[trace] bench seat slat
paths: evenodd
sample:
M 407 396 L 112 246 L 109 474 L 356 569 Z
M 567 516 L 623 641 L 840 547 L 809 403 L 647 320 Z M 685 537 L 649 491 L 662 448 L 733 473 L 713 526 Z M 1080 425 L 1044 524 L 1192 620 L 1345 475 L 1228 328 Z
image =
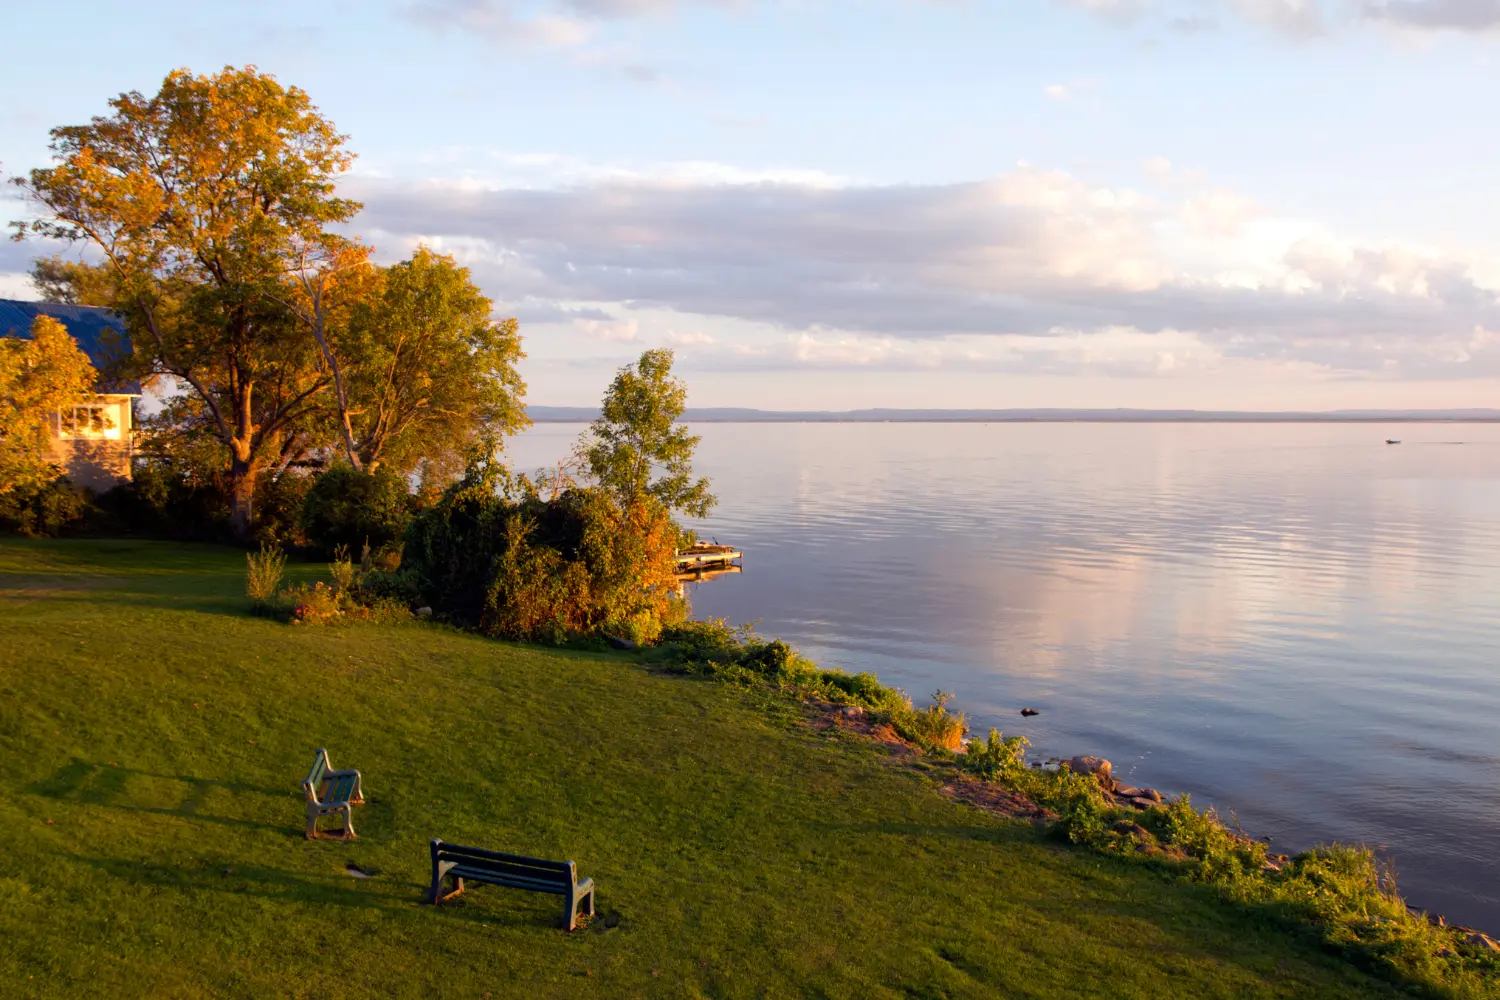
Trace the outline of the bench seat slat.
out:
M 444 857 L 440 856 L 439 861 L 455 863 L 464 868 L 513 877 L 529 878 L 540 881 L 559 882 L 568 882 L 569 878 L 567 871 L 562 871 L 534 866 L 492 861 L 485 859 L 472 859 Z
M 554 894 L 566 894 L 570 888 L 570 883 L 550 882 L 512 877 L 479 870 L 456 868 L 448 871 L 448 875 L 458 877 L 470 881 L 532 891 Z
M 444 843 L 439 847 L 439 859 L 458 861 L 469 858 L 512 863 L 542 869 L 563 872 L 567 871 L 567 863 L 485 850 L 477 848 L 461 847 Z

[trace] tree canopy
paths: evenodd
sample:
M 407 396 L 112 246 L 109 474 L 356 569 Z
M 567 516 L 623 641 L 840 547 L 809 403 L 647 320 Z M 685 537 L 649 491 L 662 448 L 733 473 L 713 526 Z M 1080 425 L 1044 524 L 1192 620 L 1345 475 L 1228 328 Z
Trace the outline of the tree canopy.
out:
M 169 408 L 172 424 L 159 440 L 201 440 L 205 430 L 224 448 L 234 530 L 243 537 L 249 533 L 258 475 L 337 447 L 357 470 L 389 463 L 404 471 L 425 462 L 449 469 L 480 434 L 509 434 L 524 424 L 523 385 L 514 365 L 522 357 L 516 323 L 490 319 L 492 304 L 453 260 L 421 248 L 410 260 L 385 269 L 370 262 L 371 248 L 340 232 L 362 206 L 337 194 L 334 183 L 353 161 L 345 139 L 303 92 L 249 66 L 202 76 L 181 69 L 170 74 L 153 97 L 127 92 L 110 101 L 111 114 L 51 131 L 54 163 L 18 181 L 43 211 L 38 219 L 14 225 L 18 231 L 93 246 L 103 257 L 99 265 L 48 258 L 37 262 L 32 273 L 45 298 L 112 307 L 126 316 L 134 347 L 134 376 L 161 378 L 188 397 Z
M 685 409 L 687 386 L 670 372 L 675 357 L 670 349 L 655 349 L 644 352 L 636 363 L 620 368 L 603 400 L 601 416 L 593 424 L 580 445 L 585 466 L 600 485 L 626 502 L 650 496 L 669 510 L 680 511 L 692 517 L 704 517 L 716 503 L 706 478 L 694 479 L 691 463 L 699 439 L 677 422 Z
M 51 422 L 59 411 L 91 396 L 98 375 L 63 324 L 48 316 L 37 316 L 30 327 L 30 337 L 0 337 L 0 498 L 14 491 L 34 490 L 57 478 L 63 471 L 54 463 L 50 440 Z

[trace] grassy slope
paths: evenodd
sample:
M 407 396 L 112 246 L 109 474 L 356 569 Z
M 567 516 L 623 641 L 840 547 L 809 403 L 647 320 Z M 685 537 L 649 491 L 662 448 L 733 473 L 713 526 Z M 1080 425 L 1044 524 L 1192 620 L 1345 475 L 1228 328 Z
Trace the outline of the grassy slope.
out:
M 366 996 L 935 997 L 1382 996 L 1392 992 L 1288 933 L 1257 924 L 1204 889 L 1049 842 L 1029 829 L 944 800 L 920 774 L 886 766 L 870 750 L 810 735 L 729 688 L 650 674 L 625 658 L 534 651 L 421 625 L 321 629 L 280 625 L 245 615 L 240 555 L 222 550 L 137 542 L 0 543 L 0 996 Z M 556 898 L 478 886 L 450 908 L 425 907 L 426 840 L 431 837 L 573 860 L 598 883 L 602 921 L 572 937 L 556 929 Z M 357 843 L 305 842 L 298 785 L 316 745 L 329 747 L 335 765 L 361 767 L 371 802 L 356 813 Z M 343 873 L 349 859 L 381 873 L 367 881 Z

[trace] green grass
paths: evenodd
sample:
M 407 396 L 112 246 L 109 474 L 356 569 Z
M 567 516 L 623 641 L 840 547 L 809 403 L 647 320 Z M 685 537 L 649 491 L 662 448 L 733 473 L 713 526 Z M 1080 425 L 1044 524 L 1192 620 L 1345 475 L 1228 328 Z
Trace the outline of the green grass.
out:
M 328 628 L 283 625 L 247 614 L 243 553 L 159 542 L 0 542 L 0 996 L 231 997 L 1152 997 L 1395 996 L 1396 992 L 1285 927 L 1228 904 L 1214 892 L 1125 860 L 1065 847 L 1030 828 L 945 800 L 920 768 L 893 767 L 872 748 L 810 733 L 786 706 L 725 685 L 653 674 L 631 658 L 520 648 L 422 624 Z M 572 936 L 559 931 L 557 898 L 480 886 L 441 910 L 423 904 L 430 837 L 575 861 L 598 884 L 599 920 Z M 299 786 L 316 747 L 363 771 L 369 803 L 356 811 L 358 841 L 305 842 Z M 348 860 L 380 872 L 364 881 L 343 872 Z M 294 581 L 317 568 L 290 566 Z

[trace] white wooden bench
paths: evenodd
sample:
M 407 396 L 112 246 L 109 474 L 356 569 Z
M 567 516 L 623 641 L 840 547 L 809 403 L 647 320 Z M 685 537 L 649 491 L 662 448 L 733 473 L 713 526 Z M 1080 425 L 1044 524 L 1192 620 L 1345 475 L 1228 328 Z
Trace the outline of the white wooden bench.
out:
M 319 748 L 308 776 L 302 783 L 306 799 L 306 839 L 354 839 L 356 835 L 352 824 L 352 805 L 364 803 L 361 774 L 357 769 L 333 770 L 326 749 Z M 318 831 L 317 825 L 320 817 L 336 814 L 342 818 L 343 826 L 341 833 L 333 834 Z

